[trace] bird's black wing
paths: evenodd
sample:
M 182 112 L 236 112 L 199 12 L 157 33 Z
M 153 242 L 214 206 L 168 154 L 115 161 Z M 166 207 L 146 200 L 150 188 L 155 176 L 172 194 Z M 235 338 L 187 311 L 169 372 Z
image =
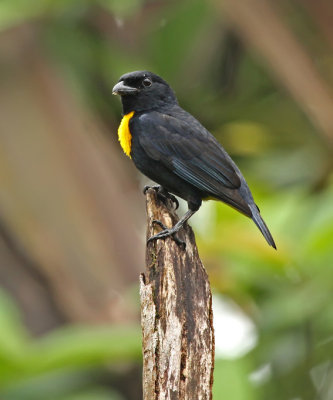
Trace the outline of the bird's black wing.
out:
M 174 173 L 194 186 L 201 191 L 218 198 L 225 197 L 225 189 L 235 189 L 239 188 L 241 184 L 241 180 L 234 167 L 231 159 L 214 138 L 201 124 L 190 115 L 184 112 L 182 118 L 154 111 L 139 117 L 140 133 L 139 141 L 146 154 L 153 159 L 160 162 Z M 238 209 L 237 204 L 234 204 Z

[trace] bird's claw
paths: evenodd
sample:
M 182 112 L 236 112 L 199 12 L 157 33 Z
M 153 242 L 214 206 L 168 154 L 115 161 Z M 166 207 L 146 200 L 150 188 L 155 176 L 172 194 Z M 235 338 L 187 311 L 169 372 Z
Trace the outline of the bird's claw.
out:
M 145 187 L 144 185 L 143 193 L 146 194 L 146 193 L 150 188 L 155 190 L 159 199 L 163 201 L 165 204 L 166 200 L 166 199 L 170 199 L 175 205 L 175 210 L 177 210 L 179 206 L 179 202 L 175 196 L 167 191 L 162 187 L 158 185 L 151 186 L 147 185 Z
M 179 202 L 177 198 L 172 194 L 168 193 L 167 197 L 166 195 L 165 197 L 169 198 L 174 204 L 175 205 L 175 209 L 176 211 L 179 207 Z
M 178 232 L 171 228 L 167 228 L 161 221 L 157 220 L 153 220 L 152 223 L 155 224 L 159 225 L 163 230 L 160 232 L 154 235 L 147 240 L 147 244 L 153 241 L 160 239 L 164 239 L 168 237 L 170 237 L 174 240 L 177 245 L 181 247 L 182 250 L 185 250 L 186 246 L 186 243 L 178 238 L 177 233 Z
M 154 189 L 157 193 L 160 187 L 159 185 L 149 186 L 151 185 L 145 185 L 143 189 L 143 194 L 145 195 L 149 189 Z
M 154 224 L 158 225 L 164 230 L 168 230 L 168 228 L 159 220 L 154 220 L 156 219 L 152 220 L 152 224 Z

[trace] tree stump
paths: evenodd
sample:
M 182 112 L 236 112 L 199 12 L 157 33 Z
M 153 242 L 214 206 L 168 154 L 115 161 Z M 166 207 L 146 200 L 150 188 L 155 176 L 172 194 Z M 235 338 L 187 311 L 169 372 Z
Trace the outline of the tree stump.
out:
M 211 292 L 207 274 L 199 257 L 192 229 L 187 225 L 179 232 L 179 236 L 186 244 L 185 250 L 178 246 L 172 239 L 158 240 L 147 245 L 146 254 L 146 269 L 140 279 L 141 311 L 141 320 L 143 336 L 143 400 L 164 400 L 169 399 L 176 400 L 207 400 L 212 398 L 213 369 L 214 365 L 214 340 Z M 147 218 L 147 239 L 161 229 L 155 224 L 151 224 L 154 219 L 160 220 L 165 226 L 171 227 L 178 221 L 178 217 L 173 210 L 173 204 L 168 200 L 166 205 L 160 201 L 154 189 L 148 189 L 146 196 Z

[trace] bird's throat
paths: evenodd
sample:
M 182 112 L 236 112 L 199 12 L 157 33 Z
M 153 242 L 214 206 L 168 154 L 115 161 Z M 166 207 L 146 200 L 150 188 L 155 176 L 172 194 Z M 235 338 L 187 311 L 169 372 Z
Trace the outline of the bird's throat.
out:
M 124 152 L 127 156 L 131 158 L 131 144 L 132 136 L 130 132 L 129 126 L 129 122 L 132 117 L 133 117 L 134 113 L 134 111 L 124 115 L 119 126 L 118 131 L 118 138 L 121 146 Z

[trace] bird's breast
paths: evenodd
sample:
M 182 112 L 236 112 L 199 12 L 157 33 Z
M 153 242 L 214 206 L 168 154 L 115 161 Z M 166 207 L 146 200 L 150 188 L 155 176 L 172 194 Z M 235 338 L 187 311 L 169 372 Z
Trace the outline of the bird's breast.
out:
M 118 130 L 118 138 L 121 146 L 124 152 L 127 156 L 131 158 L 131 154 L 132 136 L 129 127 L 129 123 L 134 114 L 134 111 L 124 115 L 120 123 Z

